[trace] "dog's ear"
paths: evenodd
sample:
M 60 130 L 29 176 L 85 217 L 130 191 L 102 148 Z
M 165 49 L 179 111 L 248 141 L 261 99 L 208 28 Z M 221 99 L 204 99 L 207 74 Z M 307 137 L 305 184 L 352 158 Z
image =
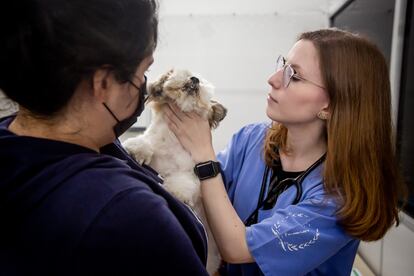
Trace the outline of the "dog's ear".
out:
M 174 69 L 170 69 L 170 70 L 163 74 L 155 81 L 151 83 L 149 83 L 147 88 L 150 95 L 153 94 L 154 94 L 154 92 L 153 90 L 161 92 L 163 90 L 163 86 L 164 84 L 168 79 L 174 71 Z
M 215 101 L 210 101 L 213 103 L 211 109 L 209 110 L 208 117 L 209 123 L 211 128 L 215 128 L 218 126 L 219 122 L 223 120 L 225 117 L 227 113 L 227 109 L 221 104 Z

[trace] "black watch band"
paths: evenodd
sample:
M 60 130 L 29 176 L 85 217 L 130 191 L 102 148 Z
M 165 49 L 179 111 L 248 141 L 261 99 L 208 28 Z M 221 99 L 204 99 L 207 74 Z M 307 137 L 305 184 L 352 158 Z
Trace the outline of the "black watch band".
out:
M 203 180 L 217 176 L 220 172 L 220 166 L 219 162 L 218 162 L 210 160 L 208 161 L 196 164 L 194 168 L 194 172 L 198 177 L 201 180 Z

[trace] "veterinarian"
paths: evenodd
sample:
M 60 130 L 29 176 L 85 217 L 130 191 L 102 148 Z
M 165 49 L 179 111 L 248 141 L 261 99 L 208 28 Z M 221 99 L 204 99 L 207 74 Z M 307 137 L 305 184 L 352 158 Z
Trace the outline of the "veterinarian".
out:
M 386 232 L 398 219 L 397 203 L 403 187 L 393 148 L 390 101 L 390 86 L 387 66 L 383 56 L 375 45 L 356 35 L 341 30 L 325 29 L 302 34 L 289 52 L 286 59 L 278 57 L 276 70 L 269 78 L 270 91 L 267 96 L 268 103 L 266 112 L 272 123 L 247 125 L 234 135 L 227 148 L 216 156 L 213 149 L 209 124 L 194 113 L 184 114 L 173 105 L 165 110 L 171 128 L 197 164 L 195 170 L 202 180 L 201 191 L 207 218 L 223 259 L 227 263 L 221 271 L 223 275 L 312 275 L 350 275 L 359 240 L 372 241 L 382 238 Z
M 0 121 L 0 214 L 2 219 L 0 233 L 0 275 L 206 275 L 206 238 L 203 226 L 190 210 L 171 196 L 158 184 L 162 182 L 150 168 L 141 166 L 132 160 L 119 145 L 117 137 L 133 124 L 144 108 L 146 88 L 145 72 L 154 60 L 152 56 L 157 40 L 157 8 L 154 0 L 33 0 L 2 3 L 0 21 L 0 88 L 21 107 L 19 113 Z

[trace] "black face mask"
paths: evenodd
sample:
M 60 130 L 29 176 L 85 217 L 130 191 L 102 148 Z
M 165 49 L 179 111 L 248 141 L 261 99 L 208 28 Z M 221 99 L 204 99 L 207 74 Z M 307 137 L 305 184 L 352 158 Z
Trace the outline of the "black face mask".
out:
M 144 78 L 145 80 L 141 87 L 136 86 L 132 81 L 128 82 L 133 86 L 138 89 L 139 93 L 139 98 L 138 96 L 139 101 L 137 105 L 136 109 L 133 114 L 132 114 L 128 117 L 120 121 L 105 103 L 103 103 L 104 106 L 117 122 L 115 126 L 113 128 L 115 135 L 117 138 L 121 135 L 127 130 L 136 122 L 137 122 L 137 118 L 140 116 L 143 111 L 145 107 L 145 103 L 147 99 L 146 95 L 147 95 L 146 85 L 147 81 L 147 77 L 145 75 Z

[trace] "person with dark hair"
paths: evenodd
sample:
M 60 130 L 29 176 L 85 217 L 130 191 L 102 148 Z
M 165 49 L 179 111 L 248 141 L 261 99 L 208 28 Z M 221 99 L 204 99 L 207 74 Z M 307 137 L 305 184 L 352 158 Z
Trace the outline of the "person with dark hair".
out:
M 398 200 L 404 197 L 404 186 L 396 159 L 392 135 L 390 82 L 385 59 L 377 47 L 367 40 L 357 35 L 337 29 L 323 29 L 301 34 L 285 60 L 281 55 L 277 60 L 276 70 L 269 78 L 270 91 L 267 98 L 267 114 L 272 123 L 253 124 L 246 126 L 234 135 L 227 148 L 216 156 L 213 150 L 209 123 L 195 114 L 180 112 L 174 105 L 165 109 L 170 128 L 194 159 L 201 181 L 201 192 L 207 219 L 220 252 L 226 264 L 221 271 L 225 275 L 350 275 L 359 242 L 380 240 L 398 220 Z
M 162 181 L 151 168 L 140 165 L 130 158 L 116 139 L 135 122 L 143 110 L 146 97 L 146 71 L 152 63 L 157 40 L 157 6 L 155 0 L 27 0 L 2 4 L 0 19 L 0 87 L 10 99 L 19 104 L 18 114 L 0 120 L 0 214 L 2 221 L 0 232 L 0 275 L 206 275 L 206 238 L 203 225 L 189 208 L 175 199 L 162 188 Z

